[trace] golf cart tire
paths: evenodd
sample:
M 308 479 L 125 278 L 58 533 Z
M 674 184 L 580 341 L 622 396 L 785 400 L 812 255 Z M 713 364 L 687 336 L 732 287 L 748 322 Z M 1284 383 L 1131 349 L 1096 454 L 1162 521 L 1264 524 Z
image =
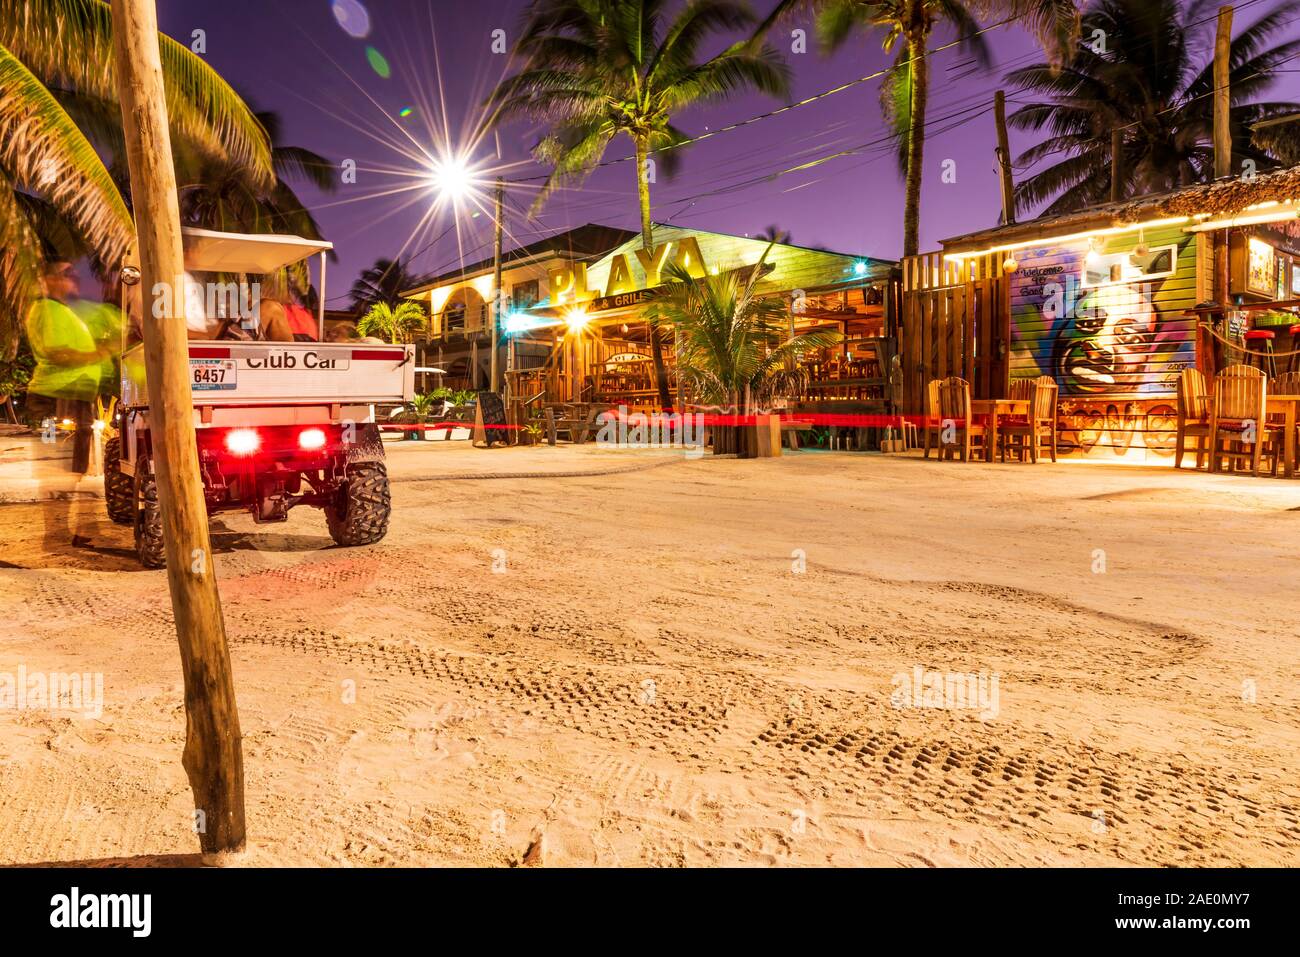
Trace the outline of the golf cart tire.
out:
M 137 473 L 136 494 L 138 505 L 135 517 L 135 541 L 138 560 L 144 568 L 157 569 L 165 567 L 166 559 L 160 506 L 158 500 L 156 479 L 149 468 L 147 462 L 141 462 Z
M 379 542 L 387 533 L 391 509 L 390 487 L 385 465 L 378 462 L 359 462 L 348 465 L 345 482 L 339 490 L 335 501 L 324 508 L 330 536 L 340 546 L 359 546 Z
M 117 524 L 130 526 L 135 522 L 136 514 L 134 479 L 120 472 L 121 445 L 121 437 L 115 437 L 106 441 L 104 449 L 104 491 L 106 510 L 111 521 Z

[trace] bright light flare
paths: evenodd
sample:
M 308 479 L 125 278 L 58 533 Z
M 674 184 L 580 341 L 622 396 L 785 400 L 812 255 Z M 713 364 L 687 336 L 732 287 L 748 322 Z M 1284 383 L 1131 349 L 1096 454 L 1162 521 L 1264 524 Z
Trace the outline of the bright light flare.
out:
M 565 321 L 570 331 L 579 332 L 584 329 L 588 321 L 588 315 L 584 307 L 576 307 L 567 311 L 565 315 Z
M 323 448 L 326 443 L 326 436 L 323 430 L 316 428 L 308 428 L 299 433 L 298 440 L 299 447 L 304 450 L 317 450 Z
M 458 204 L 469 199 L 475 195 L 482 185 L 476 170 L 462 155 L 432 160 L 429 172 L 429 182 L 441 200 Z
M 225 448 L 233 455 L 249 455 L 255 452 L 260 448 L 261 440 L 257 432 L 251 429 L 236 429 L 228 433 L 225 439 Z

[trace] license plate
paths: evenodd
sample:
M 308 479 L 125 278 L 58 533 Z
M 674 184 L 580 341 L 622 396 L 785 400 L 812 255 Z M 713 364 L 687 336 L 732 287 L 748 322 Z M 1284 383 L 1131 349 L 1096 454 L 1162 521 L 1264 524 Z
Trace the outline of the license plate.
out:
M 192 389 L 196 391 L 231 390 L 236 389 L 236 361 L 232 359 L 208 359 L 190 358 Z

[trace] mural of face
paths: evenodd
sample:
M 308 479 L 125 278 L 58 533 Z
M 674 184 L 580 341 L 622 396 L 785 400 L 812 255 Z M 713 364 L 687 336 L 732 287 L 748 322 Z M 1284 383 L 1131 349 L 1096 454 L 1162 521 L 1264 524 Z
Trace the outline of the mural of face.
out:
M 1132 388 L 1140 392 L 1140 384 L 1148 372 L 1156 336 L 1158 320 L 1149 283 L 1104 286 L 1086 291 L 1076 307 L 1072 333 L 1067 336 L 1058 355 L 1056 377 L 1077 393 L 1100 393 Z

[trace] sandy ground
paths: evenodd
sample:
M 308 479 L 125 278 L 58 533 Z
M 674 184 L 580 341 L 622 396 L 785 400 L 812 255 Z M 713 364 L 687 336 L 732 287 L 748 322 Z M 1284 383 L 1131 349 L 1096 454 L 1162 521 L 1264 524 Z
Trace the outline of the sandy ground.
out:
M 442 443 L 393 450 L 395 524 L 378 547 L 333 549 L 318 513 L 300 509 L 286 525 L 257 528 L 245 516 L 219 516 L 213 533 L 243 729 L 250 847 L 231 863 L 333 865 L 513 865 L 537 844 L 543 865 L 1294 865 L 1300 861 L 1300 596 L 1300 483 L 1094 464 L 984 466 L 820 452 L 749 462 L 565 448 L 483 452 Z M 102 672 L 103 715 L 0 708 L 0 862 L 176 861 L 196 850 L 188 785 L 179 762 L 185 728 L 178 658 L 164 576 L 135 566 L 129 530 L 109 524 L 89 485 L 45 501 L 0 504 L 0 673 Z M 961 701 L 890 697 L 915 670 L 997 677 L 996 709 L 953 707 Z

